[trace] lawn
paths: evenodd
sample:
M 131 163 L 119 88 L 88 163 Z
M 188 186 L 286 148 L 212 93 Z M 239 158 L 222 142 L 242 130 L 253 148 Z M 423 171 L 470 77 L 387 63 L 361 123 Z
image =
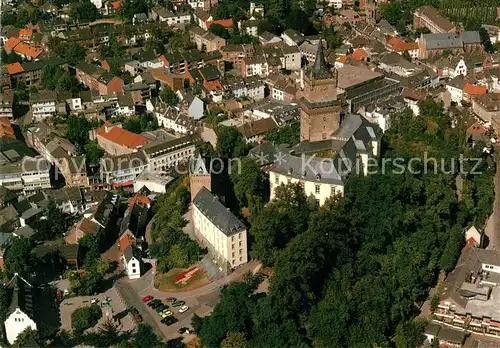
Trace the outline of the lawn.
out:
M 187 284 L 177 284 L 173 281 L 178 275 L 185 271 L 185 269 L 172 269 L 166 273 L 159 273 L 155 275 L 155 280 L 154 284 L 156 289 L 166 292 L 187 291 L 195 289 L 209 283 L 209 279 L 205 272 L 200 272 L 195 275 Z

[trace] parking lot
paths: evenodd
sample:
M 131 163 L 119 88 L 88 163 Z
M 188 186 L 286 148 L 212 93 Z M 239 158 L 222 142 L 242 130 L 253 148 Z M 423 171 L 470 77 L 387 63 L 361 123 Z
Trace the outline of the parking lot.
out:
M 61 329 L 71 331 L 71 315 L 77 308 L 90 306 L 93 298 L 98 300 L 97 304 L 101 307 L 103 314 L 102 318 L 96 326 L 90 330 L 94 330 L 107 320 L 120 313 L 125 313 L 126 307 L 125 303 L 121 299 L 115 287 L 113 287 L 103 293 L 93 296 L 82 296 L 66 298 L 60 304 Z M 121 330 L 125 331 L 134 329 L 136 325 L 130 315 L 124 315 L 124 316 L 116 321 L 116 322 Z M 103 302 L 108 304 L 103 304 Z

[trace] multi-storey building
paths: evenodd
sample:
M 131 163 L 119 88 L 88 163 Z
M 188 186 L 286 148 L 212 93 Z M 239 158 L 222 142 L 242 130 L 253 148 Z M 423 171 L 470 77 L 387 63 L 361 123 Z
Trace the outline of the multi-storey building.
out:
M 43 120 L 56 114 L 56 107 L 57 97 L 55 93 L 47 91 L 48 92 L 42 92 L 30 95 L 30 104 L 33 117 L 35 122 L 39 122 Z
M 83 62 L 76 65 L 76 79 L 92 90 L 97 90 L 102 95 L 106 95 L 116 93 L 122 93 L 123 91 L 124 81 L 120 77 L 114 76 L 102 69 L 87 63 Z
M 207 247 L 223 264 L 227 268 L 235 268 L 248 262 L 247 239 L 247 230 L 244 224 L 227 208 L 222 204 L 216 196 L 212 195 L 208 189 L 203 187 L 196 196 L 193 202 L 193 220 L 195 235 L 200 241 L 202 245 Z
M 21 165 L 22 171 L 21 176 L 23 183 L 23 191 L 26 193 L 39 191 L 45 189 L 51 188 L 50 173 L 50 166 L 48 162 L 42 157 L 25 157 L 22 161 Z
M 195 154 L 196 145 L 202 140 L 196 135 L 187 135 L 179 138 L 172 139 L 170 138 L 159 138 L 146 145 L 143 150 L 149 164 L 149 170 L 154 171 L 162 171 L 187 162 Z
M 415 10 L 413 18 L 413 25 L 415 29 L 422 28 L 428 28 L 431 33 L 453 33 L 457 31 L 455 25 L 445 18 L 441 16 L 438 10 L 431 6 L 427 5 L 419 8 Z
M 133 153 L 116 156 L 106 156 L 101 159 L 101 165 L 100 169 L 103 182 L 107 183 L 113 187 L 128 186 L 132 186 L 136 178 L 142 171 L 148 167 L 148 162 L 145 154 L 141 151 Z
M 192 42 L 196 44 L 198 50 L 206 52 L 212 52 L 217 51 L 226 45 L 226 40 L 208 31 L 198 27 L 194 27 L 190 29 L 190 37 Z

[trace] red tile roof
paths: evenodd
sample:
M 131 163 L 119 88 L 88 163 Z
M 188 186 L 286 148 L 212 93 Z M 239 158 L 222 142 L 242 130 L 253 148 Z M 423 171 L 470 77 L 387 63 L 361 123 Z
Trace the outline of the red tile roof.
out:
M 369 54 L 363 49 L 362 48 L 354 50 L 353 55 L 352 53 L 352 58 L 357 61 L 360 61 L 369 57 Z
M 129 234 L 130 233 L 124 232 L 120 237 L 118 242 L 120 250 L 123 253 L 125 249 L 135 243 L 135 238 Z
M 20 40 L 18 38 L 12 37 L 8 39 L 5 44 L 5 48 L 7 48 L 11 50 L 20 43 Z
M 42 52 L 43 51 L 33 46 L 27 44 L 23 42 L 20 42 L 19 44 L 14 47 L 14 52 L 15 52 L 26 57 L 33 58 L 33 59 L 38 57 Z
M 388 42 L 388 43 L 392 48 L 394 51 L 399 52 L 407 51 L 409 50 L 418 49 L 418 43 L 414 42 L 406 42 L 403 40 L 396 37 L 392 37 Z
M 5 67 L 9 75 L 13 75 L 24 71 L 24 69 L 22 65 L 18 62 L 14 62 L 16 63 L 7 64 Z
M 138 149 L 150 141 L 145 137 L 121 128 L 117 126 L 113 126 L 107 133 L 105 128 L 111 124 L 107 122 L 97 130 L 97 134 L 102 137 L 110 141 L 125 147 L 132 149 Z
M 116 10 L 120 9 L 121 7 L 121 2 L 119 1 L 113 1 L 115 2 L 111 2 L 112 8 Z
M 464 93 L 466 93 L 470 95 L 483 95 L 487 93 L 487 91 L 486 87 L 479 85 L 473 85 L 467 82 L 464 87 L 463 90 Z
M 348 57 L 347 55 L 343 55 L 336 59 L 337 62 L 344 63 L 346 62 Z
M 208 22 L 207 24 L 207 28 L 209 28 L 212 26 L 210 25 L 216 24 L 220 25 L 225 28 L 230 29 L 232 29 L 234 25 L 233 19 L 223 19 L 221 20 L 217 20 Z
M 149 206 L 151 203 L 151 199 L 146 196 L 140 194 L 136 194 L 135 196 L 129 199 L 128 204 L 128 209 L 130 209 L 131 210 L 135 204 L 145 207 Z
M 466 132 L 467 134 L 472 135 L 486 135 L 488 132 L 488 130 L 483 126 L 477 122 L 476 122 L 468 128 Z
M 0 118 L 0 138 L 4 137 L 15 138 L 14 132 L 12 128 L 11 123 L 9 119 L 5 117 L 1 117 L 3 118 Z
M 19 34 L 18 36 L 20 40 L 30 40 L 33 34 L 33 30 L 31 29 L 20 29 Z

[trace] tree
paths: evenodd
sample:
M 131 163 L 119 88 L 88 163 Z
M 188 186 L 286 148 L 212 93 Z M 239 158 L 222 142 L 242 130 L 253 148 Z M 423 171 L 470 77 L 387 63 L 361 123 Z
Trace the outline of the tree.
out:
M 399 2 L 395 2 L 388 4 L 384 4 L 380 7 L 380 11 L 382 18 L 386 19 L 391 25 L 396 25 L 402 17 L 403 16 L 403 12 L 401 6 Z
M 245 334 L 240 332 L 230 332 L 222 342 L 221 347 L 222 348 L 246 348 L 247 346 L 247 342 L 245 336 Z
M 78 82 L 75 77 L 75 76 L 71 75 L 70 72 L 66 71 L 58 78 L 56 86 L 56 91 L 60 92 L 63 91 L 78 91 Z
M 288 28 L 294 29 L 306 35 L 316 34 L 316 30 L 313 25 L 309 20 L 308 16 L 303 10 L 299 9 L 295 9 L 290 11 L 287 16 L 285 21 L 287 29 Z
M 69 214 L 65 213 L 51 200 L 48 205 L 44 211 L 43 217 L 38 220 L 35 227 L 37 231 L 36 238 L 40 240 L 49 240 L 55 238 L 55 237 L 60 238 L 68 229 L 72 222 L 72 218 Z
M 156 335 L 153 331 L 152 327 L 147 324 L 141 323 L 137 328 L 137 332 L 136 332 L 134 341 L 133 342 L 133 348 L 147 348 L 156 347 L 161 345 L 161 341 Z
M 490 36 L 486 29 L 484 27 L 480 27 L 482 28 L 479 28 L 479 32 L 481 40 L 481 42 L 487 52 L 492 53 L 493 53 L 496 51 L 496 47 L 491 43 Z
M 77 309 L 72 313 L 71 318 L 71 323 L 75 334 L 78 336 L 83 335 L 83 331 L 96 325 L 102 316 L 102 312 L 100 308 L 96 303 L 92 305 L 87 307 L 82 307 Z
M 85 146 L 89 141 L 89 132 L 92 128 L 92 123 L 84 117 L 71 115 L 68 119 L 67 124 L 67 137 L 69 141 L 75 145 L 80 153 L 83 153 Z
M 63 76 L 64 72 L 64 70 L 60 67 L 56 65 L 46 65 L 42 71 L 42 82 L 45 88 L 51 90 L 55 90 L 58 85 L 59 79 Z
M 289 124 L 287 124 L 281 127 L 276 128 L 270 131 L 265 135 L 266 139 L 272 142 L 277 145 L 286 144 L 292 146 L 300 142 L 300 123 L 298 120 L 294 120 Z
M 247 146 L 243 139 L 241 134 L 234 128 L 222 126 L 218 128 L 216 151 L 219 155 L 225 157 L 234 158 L 242 156 L 246 154 L 247 150 Z
M 267 202 L 268 190 L 269 185 L 267 177 L 252 158 L 246 157 L 242 159 L 241 165 L 236 168 L 232 168 L 231 178 L 233 182 L 234 191 L 242 208 L 250 206 L 248 197 L 253 196 L 261 197 L 263 201 Z
M 104 150 L 99 146 L 97 140 L 93 140 L 84 145 L 84 152 L 86 159 L 86 163 L 90 165 L 99 165 L 100 161 L 104 154 Z
M 24 277 L 30 275 L 35 266 L 36 261 L 34 254 L 31 252 L 34 248 L 34 242 L 30 238 L 20 237 L 13 240 L 12 244 L 6 253 L 5 262 L 5 268 L 8 278 L 10 278 L 16 273 Z
M 73 20 L 81 22 L 92 22 L 99 18 L 100 16 L 98 9 L 95 6 L 90 0 L 82 0 L 81 2 L 73 3 L 70 7 L 70 11 L 69 15 Z
M 121 18 L 127 21 L 132 21 L 134 15 L 138 13 L 148 13 L 148 7 L 147 2 L 140 0 L 125 0 L 118 14 L 120 18 Z
M 28 327 L 19 334 L 13 346 L 16 347 L 26 347 L 28 343 L 29 344 L 33 342 L 37 343 L 38 344 L 39 340 L 38 331 L 34 330 L 29 327 Z
M 69 63 L 75 64 L 85 59 L 85 56 L 86 52 L 84 48 L 77 43 L 70 43 L 69 45 L 65 46 L 63 46 L 63 52 L 62 56 L 66 58 Z
M 98 331 L 86 334 L 83 338 L 83 342 L 87 344 L 99 347 L 114 347 L 122 342 L 126 341 L 130 335 L 127 333 L 122 333 L 112 321 L 108 320 L 99 327 Z
M 162 101 L 166 104 L 171 106 L 175 106 L 178 105 L 179 101 L 177 96 L 168 85 L 165 85 L 162 90 L 160 94 L 160 97 Z
M 216 23 L 211 25 L 209 31 L 220 37 L 221 37 L 227 40 L 228 39 L 230 38 L 230 34 L 228 30 L 226 28 L 219 24 Z

